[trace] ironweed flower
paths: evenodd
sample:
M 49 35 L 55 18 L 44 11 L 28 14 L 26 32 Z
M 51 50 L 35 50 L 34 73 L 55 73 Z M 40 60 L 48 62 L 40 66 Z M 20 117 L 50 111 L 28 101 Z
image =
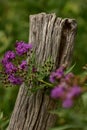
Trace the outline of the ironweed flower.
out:
M 17 71 L 17 67 L 11 62 L 7 62 L 9 63 L 5 64 L 5 70 L 7 74 L 9 74 L 13 73 Z
M 68 94 L 67 92 L 67 97 L 70 98 L 72 98 L 78 96 L 80 93 L 81 95 L 82 89 L 81 91 L 81 87 L 74 85 L 76 86 L 71 86 L 73 87 L 69 88 Z
M 49 79 L 51 83 L 54 83 L 56 80 L 57 79 L 63 78 L 62 77 L 64 74 L 64 69 L 65 68 L 61 67 L 60 68 L 56 70 L 56 71 L 51 73 L 50 78 L 51 79 Z
M 58 84 L 58 85 L 51 90 L 51 97 L 55 99 L 59 99 L 62 100 L 62 106 L 65 108 L 69 108 L 73 106 L 74 100 L 75 98 L 79 96 L 82 92 L 82 90 L 80 86 L 74 83 L 77 83 L 73 81 L 75 80 L 75 77 L 73 73 L 71 73 L 65 74 L 64 72 L 64 68 L 60 67 L 60 68 L 56 70 L 57 71 L 51 73 L 50 78 L 50 82 L 55 84 L 55 83 Z
M 54 72 L 52 72 L 50 76 L 50 79 L 49 79 L 51 83 L 54 83 L 55 81 L 56 73 Z
M 16 45 L 16 49 L 15 47 L 16 51 L 16 54 L 20 56 L 26 53 L 30 50 L 32 49 L 32 44 L 26 44 L 25 42 L 21 41 L 22 42 L 17 42 Z
M 19 68 L 23 70 L 26 69 L 26 71 L 28 67 L 27 62 L 26 60 L 23 60 L 19 67 Z
M 2 64 L 2 72 L 4 69 L 4 75 L 7 81 L 8 80 L 11 84 L 15 85 L 19 85 L 22 84 L 23 80 L 24 78 L 25 80 L 25 70 L 29 69 L 28 68 L 28 65 L 26 60 L 22 60 L 21 63 L 22 64 L 19 64 L 20 62 L 16 60 L 21 60 L 20 57 L 21 56 L 25 54 L 30 50 L 32 49 L 32 44 L 26 44 L 25 42 L 21 41 L 22 42 L 17 42 L 15 47 L 15 51 L 17 52 L 11 51 L 7 51 L 4 56 L 1 62 Z M 14 58 L 14 63 L 12 63 L 12 61 Z M 23 71 L 22 75 L 21 73 Z M 19 70 L 23 70 L 21 71 Z M 35 72 L 35 69 L 34 70 Z
M 60 68 L 56 70 L 56 77 L 57 79 L 62 78 L 62 77 L 64 74 L 64 67 L 60 67 Z
M 13 75 L 9 75 L 8 79 L 10 83 L 12 83 L 14 85 L 21 85 L 23 82 L 23 80 L 19 77 Z
M 65 80 L 68 81 L 70 81 L 73 77 L 74 79 L 74 74 L 70 72 L 71 73 L 66 74 L 65 76 Z
M 73 106 L 73 100 L 72 99 L 66 98 L 67 99 L 63 100 L 62 105 L 63 108 L 69 108 Z
M 73 104 L 73 102 L 74 98 L 78 96 L 82 93 L 81 88 L 82 87 L 76 86 L 68 86 L 68 83 L 66 88 L 66 85 L 65 87 L 60 85 L 56 87 L 54 87 L 51 91 L 51 97 L 54 99 L 62 99 L 63 105 L 63 107 L 68 108 L 72 106 Z
M 5 65 L 6 64 L 17 56 L 16 55 L 13 51 L 7 51 L 5 54 L 3 59 L 2 60 L 2 64 Z
M 62 97 L 64 94 L 64 88 L 60 86 L 56 86 L 53 90 L 52 88 L 51 95 L 51 97 L 55 99 Z

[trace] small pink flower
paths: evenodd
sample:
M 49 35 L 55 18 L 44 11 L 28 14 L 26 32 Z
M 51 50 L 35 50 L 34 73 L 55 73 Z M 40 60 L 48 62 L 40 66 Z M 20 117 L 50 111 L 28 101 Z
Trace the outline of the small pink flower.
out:
M 51 97 L 55 99 L 60 98 L 64 95 L 64 88 L 62 87 L 57 86 L 51 90 Z
M 64 100 L 63 99 L 62 107 L 65 108 L 71 108 L 73 105 L 73 100 L 68 98 Z
M 23 60 L 19 67 L 19 68 L 23 70 L 26 69 L 27 71 L 28 66 L 27 65 L 27 61 L 25 60 Z

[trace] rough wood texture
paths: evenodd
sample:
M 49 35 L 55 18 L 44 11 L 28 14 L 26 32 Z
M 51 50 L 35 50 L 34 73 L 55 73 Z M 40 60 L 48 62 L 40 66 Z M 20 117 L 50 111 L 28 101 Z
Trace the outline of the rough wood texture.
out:
M 52 56 L 53 60 L 55 64 L 54 66 L 55 68 L 59 66 L 61 64 L 67 62 L 70 64 L 72 52 L 73 50 L 74 42 L 76 31 L 77 25 L 75 20 L 66 18 L 66 19 L 59 18 L 54 14 L 50 14 L 40 13 L 42 14 L 32 15 L 30 17 L 30 29 L 29 42 L 33 43 L 34 45 L 34 50 L 35 48 L 37 62 L 40 64 L 44 62 L 49 56 Z M 45 94 L 45 90 L 41 91 L 36 92 L 38 93 L 33 94 L 29 97 L 27 94 L 27 91 L 24 84 L 20 87 L 20 88 L 16 102 L 10 121 L 8 128 L 8 130 L 49 130 L 50 127 L 54 126 L 56 120 L 56 116 L 49 113 L 48 111 L 56 108 L 55 100 L 54 102 L 50 97 Z

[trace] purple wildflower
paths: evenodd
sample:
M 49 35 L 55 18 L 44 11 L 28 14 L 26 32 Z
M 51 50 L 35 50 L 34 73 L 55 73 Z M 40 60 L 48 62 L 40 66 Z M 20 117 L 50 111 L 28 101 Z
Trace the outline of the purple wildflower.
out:
M 51 83 L 54 83 L 55 81 L 56 73 L 54 72 L 52 72 L 50 76 L 50 79 L 49 79 Z
M 53 88 L 51 92 L 51 97 L 55 99 L 58 98 L 62 97 L 64 94 L 64 88 L 62 87 L 56 86 L 58 87 Z
M 10 62 L 8 62 L 5 66 L 5 70 L 7 74 L 9 74 L 17 71 L 17 68 L 14 66 L 15 65 Z
M 68 81 L 75 76 L 74 75 L 73 73 L 69 73 L 65 75 L 65 80 Z
M 56 70 L 57 71 L 51 73 L 50 77 L 50 81 L 51 83 L 55 83 L 55 85 L 58 81 L 58 86 L 53 88 L 51 91 L 51 97 L 54 99 L 60 98 L 58 99 L 62 100 L 62 105 L 64 108 L 68 108 L 72 107 L 74 102 L 74 98 L 78 96 L 82 93 L 81 87 L 77 85 L 75 85 L 75 82 L 73 82 L 75 78 L 74 74 L 72 73 L 64 74 L 64 68 L 63 66 L 59 68 Z
M 64 69 L 65 68 L 61 67 L 60 68 L 56 70 L 56 75 L 58 79 L 62 77 L 64 73 Z
M 30 42 L 29 44 L 26 44 L 26 49 L 30 50 L 29 49 L 31 50 L 33 46 Z
M 68 98 L 62 101 L 64 102 L 62 104 L 63 108 L 69 108 L 73 106 L 73 100 Z
M 77 86 L 72 86 L 68 92 L 67 95 L 68 98 L 72 98 L 76 96 L 79 96 L 81 93 L 81 87 Z
M 7 51 L 5 54 L 3 59 L 2 60 L 2 64 L 4 65 L 10 61 L 10 60 L 14 59 L 16 55 L 15 54 L 13 51 Z
M 13 75 L 9 75 L 8 79 L 10 82 L 11 83 L 14 85 L 20 85 L 24 82 L 23 81 L 20 77 L 17 77 Z
M 2 64 L 5 66 L 8 62 L 8 60 L 4 57 L 2 60 Z
M 13 51 L 9 51 L 5 53 L 5 58 L 9 60 L 10 60 L 14 59 L 16 55 L 15 54 Z
M 30 50 L 32 49 L 32 44 L 27 44 L 21 41 L 22 42 L 17 42 L 16 45 L 16 53 L 20 56 L 26 53 Z
M 51 73 L 50 78 L 51 79 L 49 79 L 51 83 L 54 83 L 56 79 L 58 79 L 62 78 L 63 74 L 64 74 L 63 67 L 60 67 L 60 68 L 56 70 L 56 71 Z
M 27 67 L 27 61 L 24 60 L 24 62 L 23 60 L 19 67 L 21 69 L 23 69 L 21 70 L 27 69 L 28 65 Z

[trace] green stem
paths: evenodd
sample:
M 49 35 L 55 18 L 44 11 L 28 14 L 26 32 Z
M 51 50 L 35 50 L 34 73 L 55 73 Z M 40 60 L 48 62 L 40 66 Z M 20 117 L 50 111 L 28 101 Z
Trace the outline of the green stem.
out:
M 49 83 L 48 83 L 43 80 L 38 79 L 38 81 L 47 85 L 50 87 L 53 87 L 53 85 Z

